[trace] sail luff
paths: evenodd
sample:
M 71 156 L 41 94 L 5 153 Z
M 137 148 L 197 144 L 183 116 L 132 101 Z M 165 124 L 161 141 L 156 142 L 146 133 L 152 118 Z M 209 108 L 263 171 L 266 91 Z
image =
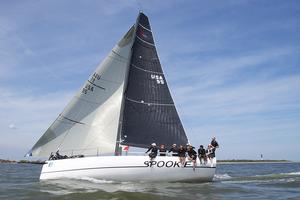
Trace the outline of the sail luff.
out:
M 124 84 L 123 88 L 123 92 L 122 96 L 121 105 L 119 121 L 118 130 L 116 140 L 115 151 L 115 155 L 121 155 L 122 151 L 120 148 L 121 142 L 122 144 L 122 126 L 124 113 L 125 95 L 125 91 L 127 87 L 128 82 L 128 78 L 130 65 L 132 53 L 132 47 L 131 49 L 129 59 L 128 58 L 127 70 L 125 74 Z M 135 24 L 133 25 L 134 29 L 133 38 L 137 37 L 136 36 L 136 30 L 139 17 L 140 16 L 138 16 Z

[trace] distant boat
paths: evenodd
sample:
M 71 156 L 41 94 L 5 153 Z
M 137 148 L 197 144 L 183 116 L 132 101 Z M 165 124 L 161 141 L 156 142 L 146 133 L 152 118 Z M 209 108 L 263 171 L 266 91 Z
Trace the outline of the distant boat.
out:
M 147 148 L 153 142 L 171 147 L 173 143 L 186 145 L 188 140 L 177 112 L 166 81 L 157 53 L 149 21 L 146 15 L 140 12 L 136 22 L 112 50 L 62 112 L 27 154 L 31 156 L 47 157 L 58 149 L 61 154 L 67 155 L 69 159 L 47 160 L 42 169 L 40 179 L 53 179 L 90 177 L 108 180 L 123 181 L 194 181 L 198 182 L 211 181 L 215 173 L 216 163 L 215 159 L 210 163 L 203 165 L 198 164 L 194 172 L 192 165 L 189 161 L 184 166 L 180 166 L 178 157 L 172 156 L 157 156 L 152 162 L 144 153 L 140 155 L 127 155 L 128 147 Z M 126 145 L 125 152 L 121 149 Z

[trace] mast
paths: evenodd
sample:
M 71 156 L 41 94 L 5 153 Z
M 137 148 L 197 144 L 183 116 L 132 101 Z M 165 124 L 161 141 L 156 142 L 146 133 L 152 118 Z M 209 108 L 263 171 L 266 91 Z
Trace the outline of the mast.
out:
M 132 47 L 131 50 L 130 56 L 128 60 L 127 70 L 125 76 L 123 92 L 124 91 L 122 98 L 121 109 L 119 123 L 117 136 L 115 150 L 115 156 L 118 156 L 122 154 L 122 150 L 120 145 L 122 142 L 122 127 L 124 111 L 125 97 L 125 91 L 127 87 L 128 81 L 129 70 L 131 61 L 132 51 Z M 134 33 L 133 38 L 137 37 L 136 36 L 136 31 L 140 15 L 140 13 L 137 18 L 136 22 L 134 25 Z M 142 13 L 142 11 L 139 12 Z

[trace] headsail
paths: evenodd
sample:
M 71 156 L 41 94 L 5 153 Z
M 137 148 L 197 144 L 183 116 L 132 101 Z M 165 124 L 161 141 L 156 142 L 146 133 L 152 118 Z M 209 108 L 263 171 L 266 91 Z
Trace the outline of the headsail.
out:
M 174 143 L 181 144 L 186 144 L 188 140 L 177 112 L 169 90 L 167 84 L 164 74 L 162 70 L 155 46 L 153 37 L 148 19 L 143 13 L 140 13 L 136 26 L 136 34 L 132 50 L 132 54 L 129 69 L 129 74 L 127 86 L 124 97 L 125 99 L 121 134 L 122 144 L 138 147 L 147 147 L 153 142 L 170 146 Z
M 97 149 L 101 154 L 106 153 L 114 153 L 115 147 L 120 115 L 122 96 L 123 98 L 125 77 L 128 69 L 135 30 L 134 25 L 131 28 L 118 44 L 113 49 L 83 86 L 83 87 L 73 98 L 62 113 L 58 117 L 28 153 L 29 155 L 47 157 L 59 148 L 61 152 L 69 155 L 73 152 L 79 154 L 96 154 Z

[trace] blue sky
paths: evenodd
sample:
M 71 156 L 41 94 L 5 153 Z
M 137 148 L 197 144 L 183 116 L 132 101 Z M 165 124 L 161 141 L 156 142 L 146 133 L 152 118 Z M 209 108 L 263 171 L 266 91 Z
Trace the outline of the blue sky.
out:
M 215 135 L 220 144 L 218 159 L 246 158 L 257 159 L 262 153 L 266 159 L 281 159 L 300 160 L 299 148 L 300 132 L 300 1 L 255 0 L 247 1 L 180 1 L 173 0 L 157 1 L 65 1 L 31 1 L 0 1 L 0 158 L 21 159 L 59 114 L 74 94 L 116 43 L 135 21 L 139 10 L 143 10 L 149 16 L 161 62 L 175 102 L 187 133 L 193 145 L 206 144 L 210 141 L 211 136 Z

